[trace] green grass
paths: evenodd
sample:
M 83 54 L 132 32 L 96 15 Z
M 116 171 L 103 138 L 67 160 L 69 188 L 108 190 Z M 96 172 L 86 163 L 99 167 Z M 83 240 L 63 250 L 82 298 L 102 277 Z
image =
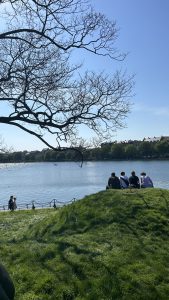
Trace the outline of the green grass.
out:
M 30 211 L 0 212 L 0 249 L 1 261 L 8 269 L 14 281 L 16 289 L 16 300 L 83 300 L 112 300 L 116 299 L 129 300 L 152 300 L 169 299 L 169 191 L 158 189 L 144 189 L 140 190 L 109 190 L 88 196 L 81 200 L 58 210 L 48 209 Z

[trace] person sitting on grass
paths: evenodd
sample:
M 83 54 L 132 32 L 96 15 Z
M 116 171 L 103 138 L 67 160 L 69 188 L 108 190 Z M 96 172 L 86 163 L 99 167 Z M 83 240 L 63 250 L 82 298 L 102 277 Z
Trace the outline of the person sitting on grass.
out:
M 132 188 L 140 188 L 140 184 L 139 179 L 136 175 L 134 170 L 133 172 L 132 170 L 131 175 L 129 178 L 129 187 Z
M 110 175 L 112 176 L 108 179 L 108 184 L 107 189 L 121 189 L 120 181 L 118 177 L 116 176 L 114 172 Z
M 125 189 L 129 187 L 129 180 L 127 176 L 126 176 L 124 171 L 122 171 L 121 174 L 120 178 L 119 176 L 121 187 L 123 189 Z
M 141 184 L 141 188 L 146 188 L 153 187 L 153 183 L 150 177 L 149 176 L 148 177 L 144 171 L 143 173 L 142 171 L 140 180 Z

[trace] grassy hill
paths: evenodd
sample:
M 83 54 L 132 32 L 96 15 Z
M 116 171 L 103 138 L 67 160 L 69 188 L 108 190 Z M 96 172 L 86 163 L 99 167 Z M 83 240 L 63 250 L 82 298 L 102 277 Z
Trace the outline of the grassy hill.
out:
M 113 299 L 132 300 L 152 300 L 169 299 L 169 191 L 158 189 L 144 189 L 140 190 L 109 190 L 88 196 L 81 200 L 70 205 L 57 210 L 51 209 L 28 211 L 4 212 L 0 213 L 0 255 L 2 263 L 7 267 L 14 281 L 16 288 L 16 300 L 92 300 L 109 300 Z

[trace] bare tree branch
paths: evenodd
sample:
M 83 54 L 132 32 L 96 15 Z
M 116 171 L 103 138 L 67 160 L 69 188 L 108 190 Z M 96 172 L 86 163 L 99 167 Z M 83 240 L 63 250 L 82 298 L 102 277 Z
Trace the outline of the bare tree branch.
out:
M 71 65 L 71 55 L 72 51 L 84 50 L 97 55 L 106 56 L 118 60 L 124 59 L 125 55 L 119 53 L 114 45 L 118 35 L 118 30 L 115 22 L 111 22 L 102 14 L 96 13 L 87 1 L 73 0 L 10 0 L 0 1 L 0 6 L 4 8 L 2 15 L 7 20 L 0 35 L 0 103 L 9 106 L 6 114 L 0 115 L 0 123 L 13 125 L 35 136 L 52 149 L 60 148 L 63 141 L 70 146 L 73 139 L 77 138 L 78 133 L 83 125 L 103 138 L 110 137 L 115 129 L 123 127 L 125 118 L 130 109 L 130 98 L 134 79 L 118 71 L 112 76 L 103 73 L 97 74 L 87 71 L 84 75 L 79 65 Z M 55 135 L 57 145 L 51 145 L 44 137 L 45 132 Z

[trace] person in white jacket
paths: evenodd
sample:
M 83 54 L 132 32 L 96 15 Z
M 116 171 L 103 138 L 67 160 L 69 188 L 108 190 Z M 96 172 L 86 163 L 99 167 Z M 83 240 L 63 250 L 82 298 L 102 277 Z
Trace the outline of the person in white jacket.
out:
M 127 176 L 126 176 L 124 171 L 122 171 L 121 174 L 120 178 L 119 176 L 121 187 L 123 189 L 125 189 L 129 187 L 129 180 Z

